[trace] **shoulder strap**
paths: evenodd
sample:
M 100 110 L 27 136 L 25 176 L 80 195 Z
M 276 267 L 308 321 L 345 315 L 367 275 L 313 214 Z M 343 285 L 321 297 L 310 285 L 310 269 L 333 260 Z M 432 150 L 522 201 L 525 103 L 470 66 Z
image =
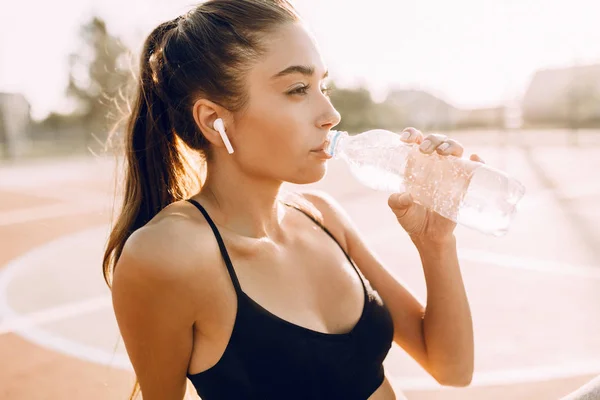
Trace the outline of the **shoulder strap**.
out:
M 365 278 L 362 273 L 352 259 L 333 234 L 319 221 L 307 212 L 300 208 L 292 204 L 286 203 L 284 202 L 285 205 L 295 209 L 299 211 L 310 219 L 322 229 L 327 235 L 331 237 L 342 251 L 353 268 L 358 276 L 363 288 L 365 299 L 367 298 L 367 293 L 368 289 L 365 283 Z
M 313 221 L 317 225 L 329 236 L 333 239 L 340 248 L 352 265 L 354 266 L 354 263 L 349 255 L 333 234 L 318 220 L 304 210 L 292 204 L 284 203 L 285 205 L 295 209 L 299 211 Z
M 213 232 L 218 243 L 221 254 L 229 273 L 234 286 L 239 295 L 242 290 L 238 278 L 236 274 L 232 263 L 221 235 L 218 229 L 210 217 L 205 209 L 196 201 L 192 199 L 187 199 L 187 201 L 194 205 L 203 215 L 209 224 Z

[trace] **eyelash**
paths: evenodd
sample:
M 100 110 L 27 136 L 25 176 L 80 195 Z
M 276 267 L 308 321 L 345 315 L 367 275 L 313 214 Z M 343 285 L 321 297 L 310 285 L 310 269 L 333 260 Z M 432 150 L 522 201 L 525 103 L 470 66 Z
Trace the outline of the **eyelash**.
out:
M 310 84 L 298 88 L 288 92 L 288 94 L 293 95 L 297 94 L 300 95 L 306 95 L 308 91 L 311 87 L 311 85 Z M 332 87 L 323 87 L 322 86 L 321 91 L 325 96 L 329 97 L 332 91 Z

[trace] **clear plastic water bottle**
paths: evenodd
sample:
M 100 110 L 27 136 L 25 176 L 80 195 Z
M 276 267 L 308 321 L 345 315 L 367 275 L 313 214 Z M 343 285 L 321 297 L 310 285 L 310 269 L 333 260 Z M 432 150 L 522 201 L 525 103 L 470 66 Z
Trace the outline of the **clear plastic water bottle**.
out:
M 526 193 L 523 185 L 503 172 L 485 164 L 453 156 L 443 156 L 435 152 L 427 154 L 421 152 L 417 144 L 404 143 L 397 134 L 386 130 L 376 129 L 352 136 L 343 131 L 331 131 L 326 151 L 334 159 L 343 159 L 348 163 L 352 172 L 360 182 L 374 189 L 395 192 L 410 192 L 415 202 L 457 223 L 491 235 L 500 236 L 505 234 L 515 213 L 517 204 Z

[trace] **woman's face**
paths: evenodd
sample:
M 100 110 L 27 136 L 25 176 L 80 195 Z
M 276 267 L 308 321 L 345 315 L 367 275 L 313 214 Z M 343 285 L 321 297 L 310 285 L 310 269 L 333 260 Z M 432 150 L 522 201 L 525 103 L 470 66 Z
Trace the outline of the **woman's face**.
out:
M 244 172 L 260 178 L 303 184 L 320 180 L 326 172 L 326 159 L 322 152 L 312 151 L 322 146 L 330 129 L 340 122 L 340 116 L 325 93 L 326 85 L 326 68 L 314 40 L 302 24 L 286 24 L 265 40 L 267 51 L 261 60 L 250 71 L 247 77 L 248 105 L 240 114 L 235 116 L 232 135 L 235 159 Z

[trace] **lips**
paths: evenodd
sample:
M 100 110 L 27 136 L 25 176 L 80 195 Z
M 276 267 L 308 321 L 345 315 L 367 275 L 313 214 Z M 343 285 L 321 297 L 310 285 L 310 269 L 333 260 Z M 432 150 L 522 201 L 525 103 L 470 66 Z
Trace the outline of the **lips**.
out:
M 316 152 L 321 152 L 326 150 L 329 144 L 329 140 L 325 140 L 320 146 L 311 150 L 311 151 Z

